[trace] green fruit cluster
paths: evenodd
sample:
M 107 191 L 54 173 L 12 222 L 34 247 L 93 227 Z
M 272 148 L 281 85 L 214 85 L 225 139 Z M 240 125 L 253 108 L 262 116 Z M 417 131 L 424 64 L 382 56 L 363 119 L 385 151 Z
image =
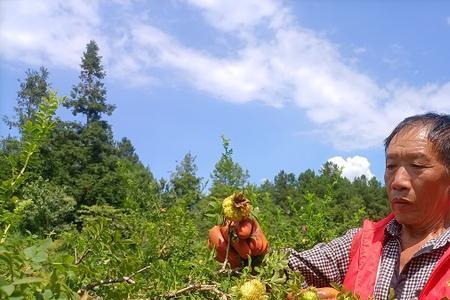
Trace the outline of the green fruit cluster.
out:
M 260 281 L 257 279 L 253 279 L 251 280 L 246 282 L 241 286 L 240 291 L 240 299 L 243 300 L 267 300 L 268 298 L 266 291 L 265 285 Z
M 247 218 L 250 214 L 251 206 L 248 200 L 240 193 L 233 193 L 232 195 L 224 199 L 222 205 L 224 217 L 233 222 L 238 222 L 245 218 Z

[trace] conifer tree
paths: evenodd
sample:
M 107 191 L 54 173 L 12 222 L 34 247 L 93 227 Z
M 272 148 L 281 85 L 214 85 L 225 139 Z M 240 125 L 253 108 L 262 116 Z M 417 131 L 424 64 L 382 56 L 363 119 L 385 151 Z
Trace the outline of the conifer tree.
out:
M 196 173 L 197 171 L 197 167 L 195 163 L 195 157 L 189 151 L 184 157 L 182 161 L 176 166 L 176 170 L 171 175 L 170 184 L 170 188 L 175 197 L 179 198 L 183 198 L 188 207 L 191 208 L 200 200 L 201 190 L 201 178 L 197 177 Z
M 79 78 L 80 82 L 73 87 L 70 100 L 66 102 L 65 107 L 72 108 L 72 112 L 75 116 L 80 113 L 86 115 L 86 120 L 87 124 L 100 120 L 103 113 L 104 114 L 111 115 L 116 106 L 106 103 L 106 90 L 102 81 L 106 75 L 106 74 L 101 63 L 101 56 L 99 56 L 99 48 L 95 41 L 91 40 L 86 46 L 86 50 L 83 54 L 81 66 L 81 70 Z
M 238 163 L 234 162 L 232 157 L 233 153 L 233 150 L 230 146 L 230 140 L 223 136 L 222 135 L 222 140 L 224 151 L 220 159 L 215 165 L 215 167 L 211 176 L 212 180 L 211 194 L 219 197 L 223 197 L 230 193 L 237 190 L 241 190 L 248 184 L 248 180 L 249 176 L 248 171 L 243 169 Z

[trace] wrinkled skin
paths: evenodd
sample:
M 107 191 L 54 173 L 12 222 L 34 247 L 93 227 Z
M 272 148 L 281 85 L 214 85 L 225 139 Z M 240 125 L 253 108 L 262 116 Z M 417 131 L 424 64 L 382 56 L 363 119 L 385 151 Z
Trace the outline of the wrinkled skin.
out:
M 399 223 L 414 232 L 426 231 L 430 228 L 446 227 L 446 219 L 449 214 L 450 190 L 450 175 L 444 164 L 440 161 L 432 144 L 428 139 L 428 127 L 413 127 L 399 132 L 391 141 L 386 151 L 385 183 L 391 209 Z

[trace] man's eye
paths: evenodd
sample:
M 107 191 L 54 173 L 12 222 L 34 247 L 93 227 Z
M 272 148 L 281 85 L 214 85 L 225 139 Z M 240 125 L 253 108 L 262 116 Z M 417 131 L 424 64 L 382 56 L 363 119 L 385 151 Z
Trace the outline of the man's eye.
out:
M 414 168 L 425 168 L 425 166 L 421 164 L 412 164 L 411 166 Z
M 394 164 L 387 164 L 386 167 L 386 169 L 391 170 L 395 169 L 396 165 Z

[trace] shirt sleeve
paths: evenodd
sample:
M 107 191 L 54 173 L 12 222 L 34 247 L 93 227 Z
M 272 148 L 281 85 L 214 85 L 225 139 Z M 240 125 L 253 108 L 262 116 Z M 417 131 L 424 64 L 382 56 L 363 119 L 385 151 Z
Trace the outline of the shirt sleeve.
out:
M 289 249 L 290 255 L 288 261 L 289 267 L 293 270 L 301 273 L 304 277 L 305 281 L 305 285 L 311 285 L 317 287 L 323 287 L 328 286 L 332 283 L 342 284 L 349 265 L 349 255 L 353 238 L 360 229 L 361 228 L 355 228 L 347 231 L 344 235 L 333 240 L 327 243 L 319 243 L 311 249 L 302 252 L 298 252 L 293 249 Z

